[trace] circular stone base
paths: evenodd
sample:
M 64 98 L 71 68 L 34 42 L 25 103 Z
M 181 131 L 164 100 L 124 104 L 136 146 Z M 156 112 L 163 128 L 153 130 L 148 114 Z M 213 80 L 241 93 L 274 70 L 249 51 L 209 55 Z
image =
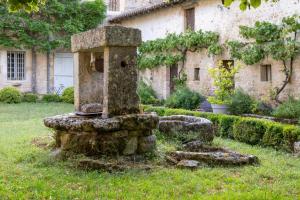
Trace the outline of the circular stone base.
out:
M 112 118 L 103 119 L 99 117 L 90 118 L 82 116 L 78 116 L 72 113 L 70 114 L 62 115 L 51 117 L 44 119 L 44 125 L 55 130 L 56 147 L 61 149 L 64 151 L 71 151 L 75 153 L 81 153 L 89 156 L 106 155 L 126 155 L 141 154 L 153 151 L 156 145 L 156 136 L 152 134 L 152 130 L 157 128 L 158 122 L 158 117 L 154 114 L 135 114 L 112 117 Z

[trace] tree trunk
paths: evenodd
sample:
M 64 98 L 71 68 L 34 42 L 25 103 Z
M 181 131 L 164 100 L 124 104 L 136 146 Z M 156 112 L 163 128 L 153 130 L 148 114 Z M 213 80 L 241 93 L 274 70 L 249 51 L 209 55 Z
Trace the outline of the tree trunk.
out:
M 36 87 L 36 81 L 37 65 L 37 53 L 34 47 L 32 49 L 32 78 L 31 82 L 32 88 L 32 92 L 35 93 L 37 92 Z

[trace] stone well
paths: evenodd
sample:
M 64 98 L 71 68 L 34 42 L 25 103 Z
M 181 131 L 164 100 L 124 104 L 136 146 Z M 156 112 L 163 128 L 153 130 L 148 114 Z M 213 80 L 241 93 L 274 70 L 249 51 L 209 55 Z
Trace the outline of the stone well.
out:
M 154 114 L 140 114 L 139 99 L 136 92 L 137 86 L 137 69 L 136 65 L 137 51 L 137 47 L 141 42 L 141 34 L 140 30 L 118 26 L 105 26 L 72 36 L 72 50 L 75 54 L 74 59 L 74 69 L 75 113 L 68 114 L 51 117 L 45 119 L 43 124 L 55 130 L 56 147 L 65 151 L 70 151 L 94 156 L 99 155 L 124 155 L 141 154 L 152 151 L 155 148 L 156 138 L 151 131 L 158 126 L 158 117 Z

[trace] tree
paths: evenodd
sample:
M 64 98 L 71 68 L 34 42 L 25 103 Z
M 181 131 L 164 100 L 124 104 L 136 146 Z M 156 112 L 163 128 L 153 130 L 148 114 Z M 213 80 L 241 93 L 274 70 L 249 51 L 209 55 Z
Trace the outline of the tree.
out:
M 248 8 L 252 8 L 250 7 L 257 8 L 262 5 L 260 4 L 264 1 L 267 2 L 269 1 L 276 2 L 280 0 L 224 0 L 224 5 L 228 7 L 234 2 L 236 1 L 240 1 L 240 9 L 242 10 L 246 10 Z
M 42 5 L 44 5 L 46 0 L 0 0 L 0 3 L 6 3 L 9 10 L 11 11 L 15 11 L 24 10 L 28 12 L 34 11 L 38 11 L 39 7 Z
M 300 17 L 296 15 L 284 18 L 283 19 L 280 25 L 275 24 L 268 22 L 256 22 L 254 27 L 240 26 L 240 35 L 249 42 L 232 41 L 228 41 L 227 44 L 232 58 L 237 59 L 242 61 L 248 65 L 252 65 L 258 63 L 270 55 L 274 60 L 282 62 L 282 71 L 285 77 L 283 81 L 281 86 L 274 88 L 274 93 L 273 98 L 276 102 L 281 103 L 279 99 L 280 94 L 286 87 L 289 83 L 291 79 L 293 73 L 294 61 L 296 57 L 300 52 L 300 45 L 298 40 L 297 42 L 297 35 L 300 29 Z
M 5 3 L 0 3 L 0 46 L 4 47 L 22 49 L 32 49 L 32 69 L 33 67 L 32 88 L 33 92 L 35 92 L 35 80 L 36 58 L 36 52 L 44 52 L 48 54 L 52 51 L 58 48 L 70 48 L 70 39 L 71 35 L 96 27 L 101 23 L 105 16 L 105 6 L 102 0 L 89 1 L 81 3 L 80 0 L 47 0 L 46 4 L 42 7 L 41 7 L 39 11 L 30 13 L 23 11 L 13 13 L 9 12 Z

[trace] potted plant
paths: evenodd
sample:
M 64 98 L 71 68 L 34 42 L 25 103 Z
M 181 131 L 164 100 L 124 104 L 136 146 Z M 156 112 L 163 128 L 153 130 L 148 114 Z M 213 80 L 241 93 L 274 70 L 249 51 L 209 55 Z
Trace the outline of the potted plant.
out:
M 209 97 L 208 100 L 212 105 L 213 113 L 222 114 L 227 114 L 228 112 L 228 105 L 229 105 L 231 101 L 231 97 L 234 92 L 234 78 L 240 67 L 241 66 L 235 66 L 231 63 L 229 62 L 224 65 L 223 62 L 219 62 L 218 66 L 213 68 L 209 68 L 209 73 L 213 79 L 213 85 L 215 86 L 214 95 L 214 96 Z

